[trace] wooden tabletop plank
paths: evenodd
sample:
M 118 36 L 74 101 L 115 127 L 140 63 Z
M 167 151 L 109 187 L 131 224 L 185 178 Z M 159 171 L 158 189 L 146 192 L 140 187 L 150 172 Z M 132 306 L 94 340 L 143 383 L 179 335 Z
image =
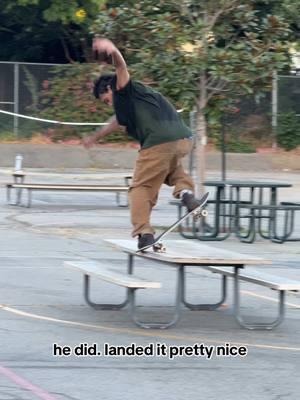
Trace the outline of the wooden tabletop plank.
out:
M 105 241 L 114 247 L 129 254 L 145 258 L 159 260 L 163 262 L 178 264 L 212 265 L 233 266 L 252 265 L 271 264 L 271 260 L 268 260 L 231 251 L 221 249 L 201 243 L 198 241 L 176 240 L 167 240 L 163 242 L 166 247 L 166 253 L 156 253 L 151 250 L 143 253 L 136 253 L 137 249 L 137 240 L 125 240 L 109 239 Z

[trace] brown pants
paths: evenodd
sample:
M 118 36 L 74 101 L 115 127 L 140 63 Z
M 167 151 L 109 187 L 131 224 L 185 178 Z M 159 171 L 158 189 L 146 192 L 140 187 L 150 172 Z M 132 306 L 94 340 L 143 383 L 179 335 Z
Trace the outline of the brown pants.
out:
M 179 140 L 165 143 L 141 150 L 137 159 L 132 184 L 129 191 L 129 195 L 131 215 L 131 220 L 133 227 L 132 236 L 134 237 L 139 234 L 150 233 L 155 233 L 150 224 L 150 214 L 157 201 L 159 191 L 163 182 L 169 186 L 175 186 L 173 193 L 174 198 L 179 198 L 181 190 L 185 189 L 194 190 L 194 185 L 192 179 L 184 170 L 181 163 L 183 157 L 189 153 L 192 147 L 192 140 L 188 139 Z

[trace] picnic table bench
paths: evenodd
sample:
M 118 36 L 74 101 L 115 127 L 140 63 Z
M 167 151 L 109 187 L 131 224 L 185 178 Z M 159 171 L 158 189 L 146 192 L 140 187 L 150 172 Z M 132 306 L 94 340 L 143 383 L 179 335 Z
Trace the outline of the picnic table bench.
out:
M 134 321 L 138 323 L 136 315 L 135 296 L 135 291 L 139 289 L 156 289 L 161 287 L 161 282 L 151 281 L 136 275 L 132 275 L 132 270 L 128 268 L 128 273 L 117 271 L 111 268 L 111 263 L 107 262 L 106 263 L 102 262 L 100 263 L 92 260 L 76 261 L 68 261 L 64 262 L 64 265 L 81 271 L 84 275 L 84 297 L 86 302 L 93 308 L 97 310 L 118 310 L 124 307 L 128 304 L 130 305 L 130 313 Z M 125 300 L 118 304 L 99 304 L 92 301 L 90 294 L 90 277 L 92 276 L 112 284 L 128 288 L 127 289 L 127 296 Z
M 236 235 L 243 243 L 254 243 L 257 233 L 263 238 L 268 239 L 275 243 L 283 243 L 286 241 L 300 241 L 300 237 L 291 237 L 293 233 L 295 225 L 295 213 L 300 211 L 300 203 L 282 202 L 280 204 L 274 205 L 266 205 L 260 204 L 256 205 L 250 204 L 238 204 L 239 211 L 236 216 Z M 249 221 L 248 228 L 243 227 L 243 231 L 237 227 L 239 227 L 241 218 L 248 218 Z M 282 221 L 281 233 L 279 233 L 278 224 L 280 214 L 283 216 Z M 248 210 L 250 214 L 241 216 L 240 211 L 240 210 L 244 209 Z M 265 233 L 262 224 L 263 220 L 267 222 L 267 228 Z
M 191 310 L 215 310 L 223 304 L 227 295 L 227 278 L 231 277 L 233 281 L 233 314 L 240 326 L 249 329 L 272 329 L 283 321 L 285 313 L 285 291 L 300 291 L 300 282 L 285 278 L 267 274 L 262 270 L 264 265 L 270 265 L 271 261 L 226 250 L 219 249 L 197 242 L 187 242 L 183 240 L 166 241 L 167 252 L 163 253 L 155 253 L 151 251 L 136 254 L 136 242 L 132 240 L 106 240 L 107 243 L 127 254 L 128 261 L 126 274 L 113 271 L 104 261 L 94 262 L 89 260 L 73 261 L 66 261 L 65 265 L 78 269 L 84 273 L 84 295 L 88 304 L 97 309 L 120 309 L 128 305 L 130 306 L 130 313 L 134 322 L 141 328 L 156 328 L 165 329 L 175 324 L 181 315 L 183 305 Z M 145 281 L 133 274 L 135 256 L 143 259 L 168 265 L 176 269 L 177 283 L 175 296 L 174 313 L 171 320 L 166 322 L 146 322 L 139 320 L 135 298 L 136 289 L 156 289 L 161 287 L 161 282 Z M 279 307 L 278 316 L 272 322 L 254 323 L 247 322 L 242 316 L 240 309 L 240 281 L 250 282 L 278 291 L 279 295 Z M 221 295 L 220 300 L 212 304 L 193 304 L 186 300 L 186 269 L 190 266 L 199 267 L 203 269 L 222 276 Z M 127 288 L 127 295 L 124 302 L 117 304 L 96 304 L 90 301 L 89 294 L 89 275 Z M 259 269 L 254 271 L 252 267 L 245 269 L 246 265 L 259 265 Z
M 30 207 L 32 202 L 32 191 L 68 191 L 91 192 L 116 192 L 116 199 L 118 206 L 127 206 L 128 202 L 122 205 L 120 201 L 120 193 L 128 193 L 129 186 L 127 183 L 123 185 L 105 185 L 69 184 L 63 184 L 41 183 L 12 183 L 6 184 L 7 194 L 7 203 L 18 206 L 22 206 L 21 198 L 23 189 L 27 191 L 27 207 Z M 16 202 L 11 204 L 11 190 L 14 189 L 17 191 L 16 196 Z

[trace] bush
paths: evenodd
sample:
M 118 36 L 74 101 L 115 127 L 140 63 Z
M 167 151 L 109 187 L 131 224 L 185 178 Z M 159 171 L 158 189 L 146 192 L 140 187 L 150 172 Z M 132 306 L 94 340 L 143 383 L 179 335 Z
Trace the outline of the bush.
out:
M 92 93 L 93 83 L 94 79 L 100 75 L 99 66 L 94 64 L 75 64 L 71 66 L 57 67 L 53 70 L 53 76 L 48 80 L 43 82 L 43 88 L 39 95 L 40 116 L 43 118 L 63 121 L 86 122 L 105 122 L 112 115 L 113 110 L 100 101 L 95 99 Z M 56 142 L 71 139 L 77 139 L 93 133 L 102 127 L 92 126 L 66 126 L 52 125 L 49 130 L 49 125 L 47 125 L 46 135 Z M 109 135 L 103 139 L 104 142 L 125 141 L 126 135 L 121 135 L 117 132 Z
M 277 142 L 279 146 L 289 151 L 296 148 L 300 145 L 300 118 L 293 112 L 288 112 L 290 113 L 281 114 L 278 119 L 277 138 Z
M 238 153 L 254 153 L 256 152 L 256 148 L 251 144 L 238 138 L 232 138 L 227 142 L 226 146 L 226 150 L 227 152 Z
M 235 128 L 228 129 L 228 125 L 225 134 L 225 144 L 226 152 L 239 153 L 255 153 L 256 149 L 255 145 L 251 143 L 251 141 L 240 137 Z M 213 143 L 218 150 L 222 151 L 222 129 L 221 125 L 215 125 L 214 127 L 210 126 L 209 129 L 209 135 Z

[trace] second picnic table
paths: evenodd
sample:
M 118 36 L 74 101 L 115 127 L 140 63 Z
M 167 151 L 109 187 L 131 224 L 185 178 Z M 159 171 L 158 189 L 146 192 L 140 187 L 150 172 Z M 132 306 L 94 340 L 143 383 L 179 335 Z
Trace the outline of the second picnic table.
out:
M 196 238 L 203 241 L 218 241 L 226 239 L 232 233 L 236 233 L 239 238 L 239 211 L 241 206 L 265 205 L 271 208 L 277 204 L 279 188 L 288 188 L 292 186 L 290 183 L 273 181 L 258 181 L 224 180 L 207 180 L 204 185 L 208 188 L 215 188 L 213 198 L 209 199 L 208 204 L 214 204 L 213 222 L 209 227 L 205 227 L 201 229 L 196 225 L 188 222 L 186 227 L 180 226 L 180 232 L 183 237 L 190 238 Z M 182 208 L 178 202 L 179 218 L 182 213 Z M 249 190 L 246 196 L 243 189 Z

